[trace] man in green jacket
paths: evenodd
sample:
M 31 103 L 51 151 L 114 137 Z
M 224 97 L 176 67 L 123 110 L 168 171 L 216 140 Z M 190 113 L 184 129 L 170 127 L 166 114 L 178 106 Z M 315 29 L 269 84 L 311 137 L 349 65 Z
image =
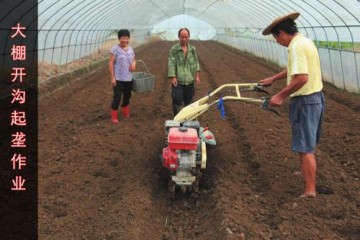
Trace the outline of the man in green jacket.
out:
M 179 43 L 173 46 L 170 50 L 168 61 L 168 78 L 171 80 L 172 90 L 171 94 L 172 98 L 172 102 L 174 117 L 179 112 L 182 105 L 187 106 L 192 102 L 195 92 L 194 81 L 198 86 L 200 83 L 200 67 L 195 47 L 189 44 L 190 34 L 189 30 L 186 28 L 181 28 L 178 32 Z

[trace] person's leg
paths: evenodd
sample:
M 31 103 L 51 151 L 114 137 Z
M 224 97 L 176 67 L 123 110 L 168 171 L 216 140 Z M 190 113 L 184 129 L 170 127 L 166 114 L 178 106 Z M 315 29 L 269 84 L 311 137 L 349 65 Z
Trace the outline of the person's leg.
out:
M 186 106 L 190 104 L 191 102 L 192 104 L 194 93 L 195 95 L 195 89 L 194 84 L 189 84 L 191 85 L 186 85 L 185 88 L 183 95 L 184 95 L 184 106 Z
M 312 153 L 299 153 L 300 157 L 302 174 L 303 174 L 305 183 L 305 187 L 304 192 L 300 197 L 315 197 L 316 195 L 316 162 L 315 155 Z
M 132 82 L 122 82 L 123 98 L 122 104 L 121 106 L 122 112 L 122 116 L 125 117 L 130 117 L 130 107 L 129 107 L 131 96 Z
M 112 110 L 116 110 L 117 111 L 119 106 L 122 94 L 121 90 L 120 87 L 121 89 L 120 82 L 118 81 L 116 81 L 116 85 L 117 86 L 113 87 L 113 98 L 111 104 L 111 108 Z
M 301 197 L 316 197 L 316 165 L 315 152 L 316 144 L 319 139 L 319 135 L 321 131 L 321 125 L 323 110 L 323 101 L 320 94 L 317 93 L 312 95 L 298 98 L 292 98 L 290 105 L 290 119 L 292 131 L 292 150 L 299 153 L 301 164 L 301 169 L 305 182 L 305 188 Z
M 131 94 L 132 82 L 121 82 L 122 86 L 121 89 L 123 93 L 123 98 L 122 105 L 120 106 L 124 107 L 128 106 L 130 104 Z
M 118 108 L 120 103 L 121 95 L 123 93 L 121 93 L 119 81 L 116 81 L 116 85 L 117 86 L 113 87 L 113 98 L 111 104 L 111 111 L 110 109 L 111 120 L 114 124 L 118 123 Z
M 171 94 L 172 98 L 172 102 L 173 112 L 174 116 L 176 116 L 180 110 L 181 105 L 182 107 L 183 101 L 183 86 L 178 84 L 175 88 L 175 86 L 172 86 L 172 90 Z
M 325 110 L 325 97 L 322 91 L 320 94 L 321 101 L 321 105 L 320 106 L 321 110 L 319 110 L 320 115 L 319 118 L 317 128 L 316 139 L 316 143 L 319 143 L 320 138 L 322 130 L 322 126 L 324 118 Z

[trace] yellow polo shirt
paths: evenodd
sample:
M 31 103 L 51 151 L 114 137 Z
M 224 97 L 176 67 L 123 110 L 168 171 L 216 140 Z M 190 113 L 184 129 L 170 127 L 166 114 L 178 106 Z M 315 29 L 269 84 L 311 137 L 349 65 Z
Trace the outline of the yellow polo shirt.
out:
M 323 87 L 321 72 L 320 61 L 317 48 L 313 42 L 309 39 L 305 37 L 300 33 L 293 38 L 288 47 L 288 54 L 287 77 L 287 85 L 291 82 L 295 74 L 308 74 L 308 80 L 306 84 L 297 91 L 290 95 L 292 97 L 305 95 L 309 95 L 321 91 Z

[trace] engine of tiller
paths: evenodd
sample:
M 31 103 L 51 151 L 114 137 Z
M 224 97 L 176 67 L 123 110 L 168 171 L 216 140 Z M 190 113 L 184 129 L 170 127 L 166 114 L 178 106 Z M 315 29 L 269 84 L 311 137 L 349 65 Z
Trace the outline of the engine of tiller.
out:
M 163 150 L 162 155 L 162 165 L 170 171 L 170 178 L 169 191 L 175 194 L 176 186 L 179 186 L 183 192 L 191 191 L 195 195 L 198 193 L 199 179 L 202 175 L 201 170 L 206 168 L 206 143 L 215 145 L 215 141 L 214 137 L 210 131 L 201 127 L 200 126 L 198 121 L 187 121 L 183 123 L 173 120 L 168 120 L 165 124 L 166 146 Z

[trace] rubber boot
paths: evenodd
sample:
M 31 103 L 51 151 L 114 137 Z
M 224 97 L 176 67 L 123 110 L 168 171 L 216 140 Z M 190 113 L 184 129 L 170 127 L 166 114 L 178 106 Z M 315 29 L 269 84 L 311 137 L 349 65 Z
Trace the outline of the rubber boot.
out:
M 118 111 L 116 110 L 111 109 L 110 116 L 111 114 L 111 121 L 115 124 L 117 124 L 119 122 L 118 119 Z
M 122 107 L 121 106 L 122 115 L 125 119 L 126 118 L 130 117 L 130 111 L 129 104 L 128 106 Z

